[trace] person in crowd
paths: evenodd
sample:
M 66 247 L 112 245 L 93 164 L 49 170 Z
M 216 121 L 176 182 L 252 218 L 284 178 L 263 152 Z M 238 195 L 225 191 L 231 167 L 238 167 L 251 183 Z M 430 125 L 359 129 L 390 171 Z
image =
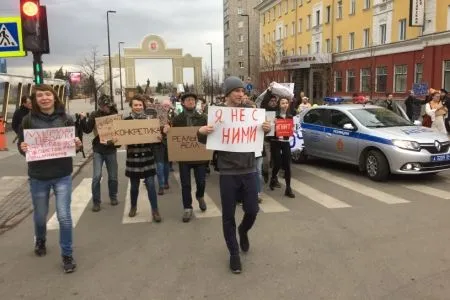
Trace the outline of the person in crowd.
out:
M 117 147 L 112 140 L 100 140 L 96 127 L 96 118 L 118 114 L 118 112 L 114 102 L 108 95 L 100 95 L 98 102 L 98 109 L 90 114 L 88 119 L 85 113 L 80 113 L 82 131 L 88 134 L 94 131 L 95 138 L 92 140 L 93 158 L 93 170 L 92 187 L 91 185 L 93 205 L 92 211 L 97 212 L 101 210 L 101 189 L 100 185 L 102 176 L 103 163 L 105 163 L 108 175 L 108 184 L 110 203 L 114 206 L 118 205 L 118 200 L 117 196 L 118 192 L 118 176 Z
M 419 119 L 421 114 L 422 105 L 426 103 L 425 102 L 416 97 L 413 90 L 410 90 L 410 94 L 409 95 L 405 101 L 406 113 L 409 119 L 413 122 Z
M 441 100 L 443 104 L 447 109 L 447 111 L 449 111 L 450 109 L 450 95 L 446 89 L 442 89 L 440 90 L 441 94 Z M 447 132 L 450 132 L 450 120 L 448 112 L 447 115 L 445 121 L 445 125 Z
M 135 217 L 137 212 L 137 201 L 139 193 L 139 186 L 142 179 L 143 179 L 147 190 L 149 200 L 151 205 L 153 221 L 160 223 L 162 220 L 158 207 L 157 196 L 155 186 L 155 179 L 156 171 L 154 155 L 153 153 L 151 144 L 133 144 L 127 146 L 127 154 L 125 175 L 130 179 L 130 195 L 131 205 L 129 213 L 129 217 Z M 125 118 L 125 120 L 130 120 L 149 119 L 145 113 L 145 97 L 136 94 L 130 102 L 131 112 L 129 117 Z M 167 127 L 163 130 L 167 132 Z
M 426 104 L 425 108 L 426 114 L 430 117 L 432 122 L 431 127 L 432 128 L 439 132 L 447 134 L 447 131 L 445 125 L 445 119 L 448 114 L 448 110 L 446 106 L 442 103 L 441 98 L 440 92 L 434 91 L 431 95 L 431 101 Z
M 72 238 L 72 225 L 71 206 L 73 162 L 72 157 L 61 157 L 63 158 L 47 159 L 28 162 L 28 172 L 30 187 L 30 192 L 34 209 L 33 213 L 35 237 L 35 244 L 34 253 L 38 256 L 45 256 L 47 252 L 46 247 L 46 227 L 49 208 L 50 192 L 53 191 L 55 197 L 57 218 L 59 223 L 59 242 L 61 250 L 63 271 L 66 273 L 70 273 L 76 270 L 77 265 L 73 257 Z M 35 86 L 31 99 L 32 105 L 31 112 L 23 118 L 22 123 L 19 129 L 18 147 L 21 154 L 25 156 L 30 146 L 24 140 L 24 129 L 42 129 L 62 127 L 74 127 L 74 121 L 65 111 L 64 106 L 57 94 L 51 86 L 41 84 Z M 79 149 L 83 145 L 78 137 L 74 138 L 75 147 Z
M 29 113 L 32 107 L 31 97 L 27 96 L 22 96 L 21 98 L 20 107 L 14 112 L 11 125 L 14 132 L 17 134 L 19 133 L 19 130 L 22 123 L 23 118 Z
M 235 218 L 236 202 L 242 196 L 243 202 L 244 217 L 238 228 L 240 243 L 240 247 L 243 252 L 249 251 L 250 243 L 249 244 L 248 233 L 254 224 L 259 209 L 256 177 L 255 152 L 243 153 L 222 151 L 218 151 L 217 158 L 217 162 L 220 173 L 220 193 L 222 208 L 222 219 L 223 231 L 225 239 L 230 255 L 229 267 L 233 273 L 237 274 L 241 273 L 242 269 L 239 251 L 239 246 L 236 236 L 236 223 Z M 225 106 L 230 107 L 241 107 L 244 94 L 244 84 L 238 77 L 230 76 L 224 82 Z M 215 130 L 212 125 L 201 126 L 198 132 L 199 142 L 206 143 L 207 136 Z M 270 122 L 263 122 L 262 127 L 265 133 L 270 132 Z
M 207 161 L 195 161 L 193 162 L 179 162 L 179 169 L 182 192 L 182 199 L 184 211 L 182 217 L 182 221 L 186 223 L 190 221 L 193 215 L 191 184 L 191 170 L 193 170 L 196 184 L 196 197 L 201 211 L 206 211 L 207 207 L 204 198 L 206 183 L 206 167 Z M 197 99 L 197 95 L 193 93 L 186 93 L 181 97 L 181 102 L 183 106 L 183 112 L 178 115 L 173 119 L 172 124 L 173 127 L 182 127 L 203 126 L 207 124 L 207 117 L 197 112 L 196 107 Z
M 303 97 L 301 102 L 298 107 L 297 112 L 297 113 L 301 113 L 303 110 L 311 108 L 311 103 L 309 102 L 309 98 L 307 97 Z
M 405 111 L 404 111 L 396 101 L 394 101 L 392 93 L 386 93 L 386 99 L 375 102 L 375 105 L 386 108 L 389 110 L 406 119 L 408 118 Z
M 272 147 L 271 145 L 272 137 L 265 137 L 264 146 L 265 152 L 265 156 L 263 159 L 263 177 L 266 184 L 269 180 L 270 171 L 273 166 L 274 159 L 271 151 Z M 276 95 L 273 94 L 270 87 L 269 87 L 261 103 L 260 107 L 265 109 L 266 111 L 275 112 L 277 111 L 278 100 Z M 275 177 L 274 187 L 281 188 L 281 185 L 278 180 L 278 177 Z M 305 95 L 302 91 L 300 95 Z

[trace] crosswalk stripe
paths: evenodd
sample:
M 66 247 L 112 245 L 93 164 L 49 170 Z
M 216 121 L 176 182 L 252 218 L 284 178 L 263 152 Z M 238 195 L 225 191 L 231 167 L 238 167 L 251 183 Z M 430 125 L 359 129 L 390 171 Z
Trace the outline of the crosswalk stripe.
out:
M 72 195 L 71 209 L 72 221 L 73 224 L 72 227 L 75 228 L 85 209 L 88 204 L 92 198 L 91 191 L 92 178 L 84 178 L 77 187 L 73 190 Z M 47 223 L 47 230 L 59 230 L 59 221 L 58 223 L 56 212 L 55 212 Z
M 306 165 L 302 165 L 302 167 L 297 166 L 293 166 L 300 170 L 314 175 L 331 182 L 341 186 L 358 193 L 377 200 L 384 203 L 389 204 L 394 204 L 409 203 L 410 201 L 381 191 L 367 186 L 354 181 L 351 181 L 334 175 L 328 172 L 317 169 Z
M 286 212 L 290 210 L 284 206 L 277 201 L 269 195 L 265 193 L 261 193 L 262 204 L 260 202 L 259 206 L 264 213 Z
M 131 218 L 128 215 L 129 211 L 131 207 L 130 190 L 131 188 L 130 181 L 128 181 L 124 210 L 122 221 L 123 224 L 130 224 L 139 223 L 152 222 L 151 209 L 150 203 L 148 198 L 148 194 L 144 182 L 141 181 L 139 188 L 139 193 L 137 201 L 137 212 L 135 217 Z
M 193 203 L 193 207 L 194 207 L 193 211 L 196 218 L 204 218 L 219 217 L 223 215 L 218 207 L 210 197 L 206 191 L 205 190 L 204 199 L 207 206 L 207 210 L 204 212 L 201 211 L 195 203 Z M 180 188 L 181 186 L 181 181 L 180 177 L 179 172 L 173 172 L 175 178 L 179 184 Z M 196 202 L 195 191 L 193 191 L 192 192 L 192 197 L 194 201 L 192 202 Z M 195 186 L 196 186 L 195 181 L 192 181 L 191 184 L 194 190 Z M 192 176 L 191 175 L 191 180 L 192 180 Z
M 339 200 L 305 184 L 291 177 L 291 188 L 298 193 L 311 200 L 323 206 L 331 209 L 340 208 L 347 208 L 352 206 Z
M 444 199 L 450 199 L 450 193 L 446 191 L 438 189 L 421 184 L 417 185 L 411 184 L 406 184 L 402 186 L 404 187 L 411 190 L 412 190 L 425 194 L 436 197 Z

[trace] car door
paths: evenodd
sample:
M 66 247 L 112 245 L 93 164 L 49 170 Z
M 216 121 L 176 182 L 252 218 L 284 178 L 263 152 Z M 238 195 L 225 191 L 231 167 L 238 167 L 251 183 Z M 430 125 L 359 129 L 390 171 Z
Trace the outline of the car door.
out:
M 358 147 L 359 145 L 356 132 L 357 128 L 355 124 L 345 112 L 335 109 L 329 109 L 329 123 L 326 130 L 326 144 L 325 148 L 330 158 L 341 161 L 351 163 L 355 163 L 357 160 Z M 347 124 L 351 124 L 354 129 L 352 130 L 343 128 Z
M 326 111 L 325 109 L 311 109 L 304 116 L 301 124 L 305 150 L 307 154 L 312 155 L 322 156 L 323 152 L 325 137 L 325 132 L 324 130 Z

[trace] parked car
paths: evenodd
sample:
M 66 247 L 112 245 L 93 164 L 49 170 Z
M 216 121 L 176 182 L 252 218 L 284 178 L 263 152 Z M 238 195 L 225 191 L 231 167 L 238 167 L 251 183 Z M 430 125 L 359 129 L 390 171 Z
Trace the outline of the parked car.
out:
M 310 108 L 300 115 L 301 128 L 304 142 L 303 159 L 312 156 L 357 165 L 361 171 L 366 172 L 369 178 L 376 181 L 386 180 L 390 174 L 415 174 L 434 173 L 450 169 L 450 141 L 447 135 L 435 131 L 429 128 L 417 125 L 385 108 L 373 105 L 347 104 L 327 105 Z

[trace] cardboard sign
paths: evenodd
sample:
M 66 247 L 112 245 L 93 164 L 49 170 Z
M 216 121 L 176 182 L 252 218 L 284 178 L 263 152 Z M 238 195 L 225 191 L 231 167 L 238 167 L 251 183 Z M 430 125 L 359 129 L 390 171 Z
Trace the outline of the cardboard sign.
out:
M 114 135 L 117 140 L 116 145 L 144 144 L 149 143 L 157 143 L 161 142 L 161 133 L 160 124 L 158 119 L 138 119 L 134 120 L 113 120 Z
M 100 139 L 100 143 L 106 144 L 107 141 L 112 140 L 114 136 L 114 132 L 113 121 L 116 120 L 120 120 L 122 119 L 122 115 L 114 114 L 116 115 L 112 115 L 101 117 L 99 117 L 95 118 L 96 129 Z
M 233 152 L 258 152 L 262 150 L 263 146 L 264 134 L 262 126 L 265 120 L 265 110 L 254 108 L 231 107 L 211 106 L 208 112 L 208 124 L 214 125 L 214 131 L 208 136 L 206 148 L 210 150 L 215 150 Z
M 149 108 L 151 108 L 155 110 L 160 121 L 161 126 L 168 124 L 168 109 L 164 108 L 165 107 L 161 104 L 153 104 L 148 107 Z
M 75 156 L 76 154 L 75 137 L 75 127 L 61 127 L 42 129 L 24 129 L 24 142 L 28 144 L 28 149 L 26 153 L 26 162 L 45 160 Z
M 271 123 L 271 131 L 265 136 L 274 136 L 275 134 L 275 128 L 276 112 L 274 111 L 266 111 L 266 120 Z
M 294 124 L 293 119 L 276 119 L 275 122 L 275 132 L 277 137 L 289 137 L 293 135 L 293 130 Z
M 212 160 L 213 152 L 209 150 L 207 150 L 205 145 L 198 142 L 197 135 L 198 129 L 201 127 L 172 127 L 169 131 L 167 135 L 168 147 L 168 151 L 169 161 L 176 161 L 180 162 L 187 161 L 207 161 Z

